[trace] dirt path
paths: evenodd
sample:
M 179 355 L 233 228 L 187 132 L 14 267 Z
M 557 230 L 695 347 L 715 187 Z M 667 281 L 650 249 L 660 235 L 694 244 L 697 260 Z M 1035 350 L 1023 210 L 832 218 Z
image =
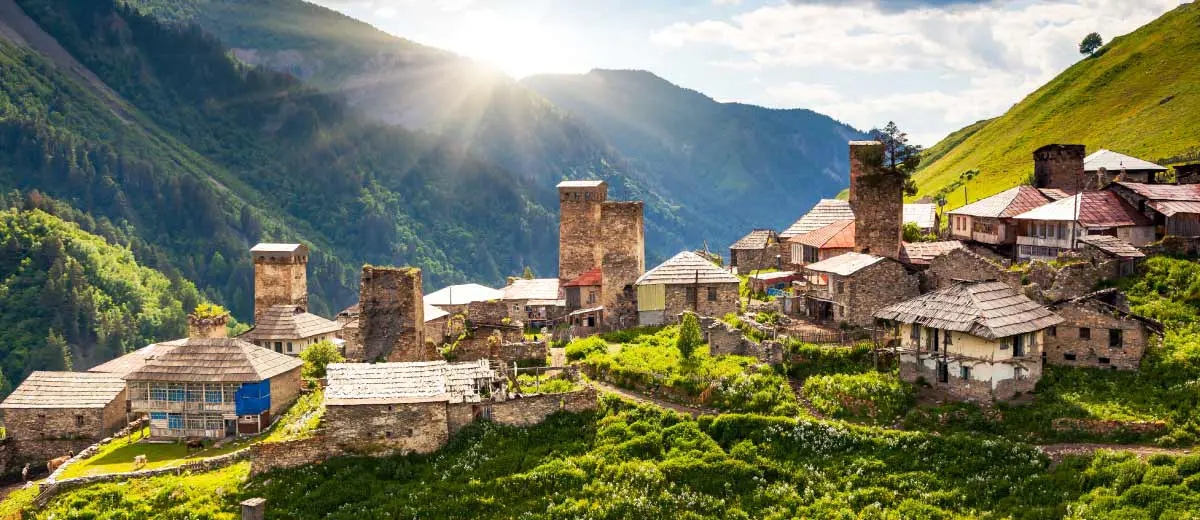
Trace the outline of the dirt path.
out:
M 693 418 L 702 415 L 716 415 L 721 412 L 717 410 L 686 406 L 659 398 L 649 396 L 633 391 L 620 388 L 603 382 L 596 381 L 592 383 L 599 389 L 606 392 L 616 394 L 623 397 L 640 403 L 651 404 L 664 408 L 691 415 Z
M 1076 455 L 1089 455 L 1099 450 L 1108 450 L 1133 453 L 1142 459 L 1156 454 L 1179 455 L 1186 455 L 1194 453 L 1194 448 L 1162 448 L 1153 446 L 1087 443 L 1059 443 L 1061 444 L 1041 445 L 1036 447 L 1051 458 L 1054 464 L 1061 463 L 1067 456 Z
M 803 383 L 799 380 L 792 378 L 788 378 L 788 383 L 800 404 L 805 407 L 808 413 L 814 417 L 820 419 L 827 419 L 822 413 L 814 407 L 808 399 L 804 396 L 802 391 Z

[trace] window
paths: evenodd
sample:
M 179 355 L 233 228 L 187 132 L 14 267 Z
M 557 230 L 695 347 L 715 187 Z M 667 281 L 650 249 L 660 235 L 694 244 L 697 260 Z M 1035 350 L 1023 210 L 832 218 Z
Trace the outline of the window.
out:
M 586 319 L 586 327 L 595 327 L 595 317 L 593 316 L 588 316 Z
M 685 287 L 685 296 L 688 301 L 693 302 L 697 301 L 697 293 L 695 287 Z
M 184 402 L 186 397 L 184 388 L 182 384 L 170 384 L 168 388 L 168 400 L 174 402 Z
M 173 429 L 181 429 L 184 427 L 184 423 L 182 414 L 176 413 L 167 413 L 168 428 Z
M 274 345 L 274 350 L 278 353 L 282 353 L 282 342 L 275 342 Z
M 82 415 L 77 415 L 74 417 L 75 421 L 75 426 L 78 427 L 83 427 L 84 425 L 84 416 Z
M 206 430 L 220 430 L 224 429 L 224 422 L 221 416 L 217 415 L 210 415 L 206 417 L 204 422 Z
M 168 392 L 165 384 L 152 383 L 150 387 L 150 399 L 156 401 L 166 401 L 168 398 Z
M 1076 359 L 1076 354 L 1074 353 L 1064 353 L 1064 360 L 1069 361 L 1075 361 Z
M 163 421 L 167 420 L 167 416 L 166 412 L 150 412 L 149 415 L 151 421 Z
M 587 303 L 590 304 L 594 304 L 596 301 L 596 291 L 594 290 L 589 290 L 588 294 Z
M 1023 380 L 1027 378 L 1027 371 L 1022 367 L 1014 367 L 1014 379 L 1019 380 Z
M 200 402 L 202 395 L 202 387 L 199 385 L 185 385 L 186 395 L 186 402 Z
M 1119 329 L 1109 329 L 1109 348 L 1121 348 L 1123 344 L 1123 330 Z
M 942 361 L 938 361 L 936 371 L 937 369 L 937 378 L 938 382 L 943 383 L 948 383 L 948 364 Z
M 960 369 L 960 375 L 963 380 L 970 380 L 971 376 L 971 367 L 966 366 L 962 366 Z
M 1110 358 L 1105 357 L 1102 357 L 1098 358 L 1098 363 L 1102 365 L 1107 365 L 1111 362 Z
M 1025 355 L 1025 346 L 1024 335 L 1018 335 L 1012 337 L 1013 345 L 1013 357 L 1020 357 Z
M 293 342 L 287 342 L 287 351 L 288 353 L 292 353 L 294 349 L 293 344 Z
M 1079 339 L 1091 339 L 1091 332 L 1090 328 L 1085 327 L 1081 327 L 1079 330 Z
M 1057 333 L 1057 329 L 1056 326 L 1050 326 L 1047 330 L 1047 335 L 1051 337 L 1056 337 Z
M 211 404 L 221 404 L 223 401 L 222 396 L 222 392 L 220 388 L 206 388 L 205 393 L 205 402 Z
M 709 302 L 713 302 L 717 301 L 718 292 L 716 287 L 708 287 L 707 290 L 707 299 Z
M 845 282 L 841 280 L 839 280 L 836 284 L 836 294 L 841 294 L 845 293 Z
M 803 250 L 803 258 L 805 263 L 814 263 L 819 261 L 819 251 L 816 247 L 802 246 Z

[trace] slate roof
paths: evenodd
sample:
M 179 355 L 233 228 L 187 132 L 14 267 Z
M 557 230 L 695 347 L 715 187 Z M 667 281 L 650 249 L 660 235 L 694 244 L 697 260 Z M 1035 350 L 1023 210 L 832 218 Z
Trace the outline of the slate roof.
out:
M 710 283 L 741 283 L 737 277 L 691 251 L 683 251 L 659 265 L 643 274 L 634 284 L 639 285 Z
M 239 337 L 254 340 L 279 340 L 302 339 L 339 331 L 341 328 L 337 323 L 313 314 L 305 312 L 299 307 L 288 305 L 275 305 L 266 310 L 255 324 L 253 328 Z
M 1050 203 L 1052 198 L 1039 190 L 1030 186 L 1021 185 L 973 202 L 948 212 L 947 214 L 980 217 L 1001 218 L 1012 217 Z
M 551 302 L 559 300 L 560 280 L 556 278 L 548 278 L 546 279 L 517 279 L 503 289 L 503 300 L 537 300 Z
M 988 339 L 995 339 L 1037 331 L 1062 322 L 1062 318 L 1016 291 L 1003 282 L 988 281 L 984 282 L 958 282 L 949 287 L 922 295 L 916 298 L 885 307 L 874 314 L 876 318 L 965 333 Z
M 332 363 L 327 368 L 328 383 L 325 392 L 326 405 L 387 404 L 440 402 L 478 402 L 480 398 L 475 385 L 478 379 L 493 380 L 496 374 L 490 367 L 488 359 L 473 362 L 449 363 L 443 360 L 437 361 L 391 363 Z
M 730 249 L 747 250 L 760 250 L 766 247 L 770 243 L 778 241 L 778 236 L 773 230 L 767 229 L 756 229 L 740 239 L 730 246 Z
M 35 371 L 10 394 L 0 405 L 0 409 L 61 408 L 103 408 L 112 402 L 126 387 L 125 381 L 118 375 L 108 373 Z
M 935 227 L 936 213 L 936 205 L 931 203 L 915 203 L 911 204 L 903 204 L 903 223 L 915 223 L 919 229 L 931 229 Z
M 965 249 L 964 243 L 956 241 L 922 242 L 916 242 L 912 243 L 906 242 L 901 243 L 900 259 L 902 262 L 914 265 L 928 265 L 932 259 L 957 249 Z
M 793 224 L 779 236 L 786 239 L 808 233 L 837 221 L 848 220 L 854 220 L 855 216 L 851 209 L 848 201 L 832 199 L 821 199 L 812 209 Z
M 842 276 L 848 276 L 857 272 L 862 269 L 884 260 L 884 257 L 861 253 L 853 252 L 849 252 L 825 260 L 804 266 L 805 270 L 809 271 L 829 273 Z
M 1131 244 L 1117 237 L 1106 235 L 1089 235 L 1079 237 L 1078 241 L 1095 247 L 1111 255 L 1122 258 L 1139 258 L 1146 257 L 1144 253 Z
M 189 382 L 224 382 L 233 383 L 262 381 L 299 367 L 304 363 L 299 359 L 256 346 L 246 341 L 234 338 L 187 338 L 157 344 L 162 349 L 147 357 L 141 367 L 124 375 L 124 380 L 139 380 Z
M 1101 149 L 1084 158 L 1084 171 L 1095 172 L 1102 168 L 1113 174 L 1122 170 L 1133 171 L 1145 170 L 1160 171 L 1167 171 L 1165 167 L 1154 163 L 1106 149 Z
M 602 285 L 602 272 L 601 268 L 594 268 L 582 274 L 577 278 L 566 283 L 563 287 L 599 286 Z
M 802 244 L 820 249 L 854 248 L 855 224 L 853 220 L 835 221 L 828 225 L 790 239 L 789 242 Z
M 578 188 L 597 187 L 606 184 L 605 181 L 599 180 L 568 180 L 560 182 L 557 186 L 559 188 Z
M 1069 221 L 1077 220 L 1085 227 L 1149 226 L 1153 224 L 1149 218 L 1137 211 L 1112 191 L 1092 191 L 1078 194 L 1034 209 L 1013 217 L 1020 220 Z
M 1115 184 L 1128 189 L 1145 198 L 1157 201 L 1200 201 L 1200 184 L 1168 185 L 1170 184 L 1150 184 L 1127 182 L 1118 182 Z
M 504 295 L 503 291 L 478 284 L 472 283 L 449 286 L 424 296 L 424 302 L 434 305 L 465 305 L 472 302 L 496 300 L 501 299 Z
M 109 373 L 121 376 L 140 368 L 145 364 L 146 359 L 157 354 L 173 348 L 164 344 L 151 344 L 99 365 L 90 369 L 89 372 Z
M 306 245 L 293 243 L 258 243 L 250 249 L 251 253 L 266 254 L 290 254 L 307 253 L 308 249 Z

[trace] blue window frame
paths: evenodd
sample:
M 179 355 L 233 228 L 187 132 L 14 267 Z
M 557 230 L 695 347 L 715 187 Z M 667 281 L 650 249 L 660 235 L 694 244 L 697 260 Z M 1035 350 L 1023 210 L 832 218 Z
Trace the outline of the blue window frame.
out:
M 197 385 L 186 385 L 186 398 L 187 402 L 201 402 L 202 392 L 202 388 Z
M 184 425 L 184 422 L 182 414 L 174 413 L 167 414 L 168 424 L 168 428 L 175 429 L 183 429 Z
M 156 421 L 167 420 L 167 412 L 150 412 L 149 414 L 151 421 Z
M 168 390 L 168 400 L 175 402 L 181 402 L 185 401 L 185 393 L 184 388 L 180 385 L 172 385 Z
M 211 404 L 221 404 L 223 401 L 223 396 L 221 388 L 214 389 L 205 389 L 205 402 Z
M 168 394 L 167 389 L 165 385 L 157 384 L 151 384 L 150 395 L 151 400 L 163 401 L 167 400 Z

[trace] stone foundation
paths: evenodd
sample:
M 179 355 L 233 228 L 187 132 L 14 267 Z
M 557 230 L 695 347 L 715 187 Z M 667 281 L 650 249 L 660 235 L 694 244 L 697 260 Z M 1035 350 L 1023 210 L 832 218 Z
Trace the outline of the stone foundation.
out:
M 706 317 L 701 319 L 701 327 L 705 334 L 706 340 L 710 348 L 710 354 L 714 356 L 725 355 L 736 355 L 753 357 L 764 363 L 779 364 L 783 362 L 784 347 L 781 343 L 769 340 L 759 343 L 747 338 L 738 328 L 716 319 Z
M 437 450 L 448 441 L 447 402 L 427 402 L 420 403 L 333 405 L 326 405 L 325 423 L 330 440 L 347 451 L 357 453 L 428 453 Z
M 250 475 L 253 476 L 277 469 L 283 469 L 318 463 L 332 457 L 345 455 L 344 451 L 323 434 L 319 434 L 309 438 L 275 443 L 261 443 L 251 446 L 251 464 Z
M 529 426 L 541 423 L 550 415 L 559 411 L 577 413 L 596 409 L 598 405 L 598 398 L 596 390 L 591 387 L 576 391 L 558 394 L 542 394 L 510 399 L 506 401 L 493 403 L 490 411 L 492 420 L 498 423 L 519 426 Z

